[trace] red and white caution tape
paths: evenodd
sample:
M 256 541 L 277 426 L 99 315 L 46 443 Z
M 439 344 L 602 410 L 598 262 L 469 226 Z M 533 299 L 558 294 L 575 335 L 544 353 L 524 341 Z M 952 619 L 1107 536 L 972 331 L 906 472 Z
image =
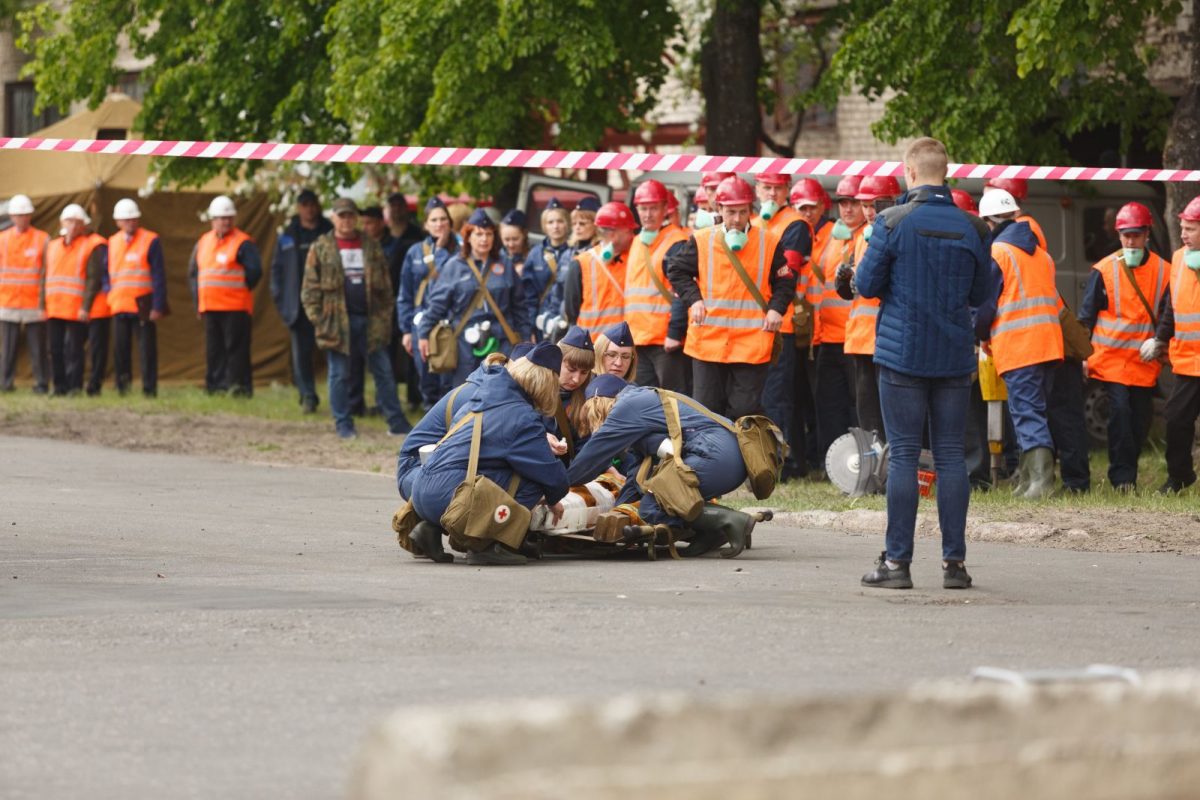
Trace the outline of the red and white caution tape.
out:
M 52 139 L 0 137 L 0 149 L 146 156 L 330 163 L 348 163 L 507 168 L 610 169 L 647 171 L 771 173 L 820 176 L 858 175 L 903 176 L 902 162 L 667 154 L 479 148 L 183 141 Z M 949 178 L 1020 178 L 1040 180 L 1147 181 L 1200 181 L 1200 170 L 1141 169 L 970 164 L 950 164 Z

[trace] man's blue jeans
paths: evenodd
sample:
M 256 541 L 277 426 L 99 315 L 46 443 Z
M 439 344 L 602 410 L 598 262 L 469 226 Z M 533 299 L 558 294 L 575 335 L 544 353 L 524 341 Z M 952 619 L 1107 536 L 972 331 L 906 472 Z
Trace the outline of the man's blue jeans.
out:
M 367 353 L 368 367 L 374 379 L 376 400 L 392 432 L 406 432 L 411 428 L 401 409 L 396 389 L 389 353 L 385 346 Z M 350 379 L 350 356 L 329 349 L 327 356 L 330 405 L 336 428 L 340 432 L 354 431 L 354 427 L 349 399 Z M 367 317 L 360 315 L 350 315 L 351 352 L 367 352 Z
M 906 564 L 912 561 L 914 536 L 918 502 L 917 466 L 927 423 L 935 462 L 938 513 L 943 545 L 943 560 L 965 561 L 965 529 L 970 490 L 964 456 L 965 424 L 971 386 L 970 375 L 938 378 L 927 378 L 903 374 L 880 365 L 880 400 L 889 442 L 887 504 L 886 559 Z
M 1008 403 L 1017 442 L 1022 453 L 1038 448 L 1054 449 L 1054 441 L 1051 434 L 1048 415 L 1048 398 L 1052 390 L 1057 363 L 1049 362 L 1022 367 L 1008 371 L 1002 376 L 1006 385 L 1009 398 Z

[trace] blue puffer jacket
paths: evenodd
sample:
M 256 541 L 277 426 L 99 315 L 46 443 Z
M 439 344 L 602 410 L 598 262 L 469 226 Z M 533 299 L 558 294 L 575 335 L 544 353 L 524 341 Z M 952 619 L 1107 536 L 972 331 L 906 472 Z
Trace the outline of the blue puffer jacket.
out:
M 543 497 L 548 504 L 559 502 L 569 489 L 565 468 L 550 450 L 541 418 L 524 393 L 506 370 L 501 369 L 494 375 L 488 375 L 465 407 L 459 410 L 456 419 L 468 412 L 481 412 L 483 427 L 477 474 L 484 475 L 506 490 L 514 471 L 521 476 L 521 483 L 516 493 L 516 500 L 530 507 Z M 465 425 L 438 446 L 413 479 L 411 499 L 418 514 L 423 520 L 436 521 L 442 517 L 458 485 L 466 478 L 473 425 Z
M 880 213 L 874 224 L 868 248 L 854 275 L 858 292 L 864 297 L 881 299 L 874 361 L 898 372 L 919 377 L 946 377 L 970 374 L 976 367 L 970 306 L 980 306 L 988 296 L 990 260 L 987 224 L 955 207 L 947 186 L 918 186 L 908 192 L 899 205 Z

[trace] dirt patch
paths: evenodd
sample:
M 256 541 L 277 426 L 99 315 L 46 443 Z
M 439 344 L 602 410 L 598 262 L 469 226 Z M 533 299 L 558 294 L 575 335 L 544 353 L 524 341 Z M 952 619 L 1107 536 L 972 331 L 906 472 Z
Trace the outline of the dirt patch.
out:
M 191 415 L 169 412 L 145 414 L 119 409 L 99 408 L 86 411 L 48 408 L 35 412 L 8 412 L 0 422 L 0 434 L 55 439 L 139 451 L 150 451 L 209 457 L 229 461 L 315 467 L 394 474 L 396 456 L 401 440 L 388 436 L 383 429 L 360 425 L 358 440 L 344 441 L 337 438 L 328 419 L 301 422 L 281 421 L 234 414 Z

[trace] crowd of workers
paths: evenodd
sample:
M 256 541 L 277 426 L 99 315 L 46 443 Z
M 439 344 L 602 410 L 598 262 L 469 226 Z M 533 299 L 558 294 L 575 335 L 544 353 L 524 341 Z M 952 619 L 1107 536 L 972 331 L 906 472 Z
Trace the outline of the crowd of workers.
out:
M 1184 246 L 1167 261 L 1147 248 L 1153 216 L 1136 201 L 1119 209 L 1114 224 L 1122 247 L 1094 264 L 1076 319 L 1090 334 L 1081 347 L 1063 332 L 1076 322 L 1055 288 L 1055 265 L 1036 220 L 1021 211 L 1025 181 L 991 179 L 979 200 L 946 185 L 932 150 L 909 158 L 908 192 L 893 177 L 844 177 L 831 198 L 816 179 L 705 173 L 686 217 L 674 192 L 653 179 L 638 184 L 630 205 L 584 198 L 569 210 L 554 198 L 539 212 L 543 240 L 531 247 L 525 213 L 478 208 L 456 223 L 449 207 L 436 196 L 425 203 L 420 233 L 401 194 L 361 212 L 354 200 L 339 198 L 326 218 L 316 193 L 305 191 L 276 244 L 269 271 L 272 298 L 291 335 L 294 380 L 305 411 L 319 407 L 312 362 L 317 349 L 326 353 L 329 403 L 338 436 L 353 438 L 367 370 L 390 434 L 409 435 L 400 458 L 399 488 L 427 524 L 441 517 L 470 458 L 498 484 L 521 475 L 516 504 L 555 503 L 570 484 L 588 480 L 629 456 L 654 456 L 671 425 L 662 397 L 693 398 L 677 411 L 703 495 L 715 498 L 744 480 L 718 422 L 761 413 L 775 422 L 791 447 L 784 478 L 820 471 L 829 444 L 854 426 L 891 441 L 893 471 L 946 435 L 954 435 L 970 481 L 988 481 L 988 455 L 980 391 L 970 389 L 979 356 L 947 355 L 946 342 L 969 338 L 972 352 L 990 358 L 1006 384 L 1021 496 L 1041 498 L 1055 490 L 1057 460 L 1066 490 L 1090 489 L 1083 407 L 1083 375 L 1102 383 L 1109 399 L 1109 482 L 1118 489 L 1133 489 L 1162 361 L 1168 358 L 1177 378 L 1166 406 L 1168 479 L 1161 491 L 1178 492 L 1195 482 L 1191 450 L 1200 402 L 1200 197 L 1180 214 Z M 19 338 L 24 331 L 38 392 L 97 394 L 104 378 L 111 323 L 117 389 L 130 390 L 132 340 L 138 339 L 143 392 L 156 394 L 156 323 L 166 311 L 165 259 L 157 236 L 142 227 L 136 201 L 122 198 L 112 212 L 120 230 L 107 240 L 90 231 L 85 209 L 69 205 L 56 238 L 31 227 L 32 202 L 20 194 L 9 201 L 10 228 L 0 233 L 0 388 L 11 392 Z M 188 273 L 196 309 L 205 322 L 206 389 L 250 396 L 251 292 L 266 270 L 253 240 L 236 226 L 234 202 L 217 196 L 207 210 L 211 225 L 190 254 Z M 912 401 L 912 379 L 953 376 L 967 386 L 961 420 L 947 408 Z M 697 527 L 697 553 L 743 537 L 748 525 L 726 509 Z M 408 366 L 426 416 L 414 432 L 403 412 L 396 384 Z M 488 434 L 470 455 L 474 424 L 459 428 L 455 418 L 504 408 L 488 415 Z M 440 539 L 421 527 L 414 535 L 416 550 L 441 559 Z M 920 252 L 928 263 L 902 280 L 887 266 Z M 483 563 L 507 563 L 520 555 L 496 548 L 472 555 Z M 947 265 L 967 251 L 976 271 L 956 275 Z M 418 447 L 449 438 L 423 466 Z M 939 505 L 952 471 L 939 462 Z M 650 500 L 644 519 L 670 518 Z M 626 383 L 669 390 L 666 394 L 628 389 Z M 448 462 L 455 464 L 446 480 L 432 479 Z M 405 483 L 419 469 L 429 480 Z M 932 220 L 914 229 L 909 217 Z

